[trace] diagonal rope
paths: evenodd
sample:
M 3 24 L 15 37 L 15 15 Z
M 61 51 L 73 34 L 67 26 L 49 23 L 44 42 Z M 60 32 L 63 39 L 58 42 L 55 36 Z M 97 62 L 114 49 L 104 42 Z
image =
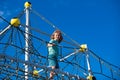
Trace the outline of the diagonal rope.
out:
M 42 15 L 34 10 L 32 9 L 31 11 L 39 17 L 44 21 L 55 29 L 57 29 L 61 31 L 63 35 L 64 35 L 74 43 L 74 45 L 77 45 L 75 46 L 80 47 L 80 44 L 71 38 L 61 30 L 51 22 Z
M 113 72 L 115 76 L 116 75 L 120 77 L 120 68 L 119 67 L 108 62 L 101 58 L 97 55 L 91 50 L 89 50 L 91 55 L 99 61 L 100 67 L 100 73 L 98 74 L 101 74 L 107 77 L 108 77 L 106 73 L 105 75 L 102 68 L 102 64 L 105 66 L 107 66 L 105 67 L 109 69 L 111 73 L 111 77 L 108 78 L 114 79 Z M 117 69 L 117 71 L 113 69 L 113 67 Z M 95 72 L 93 73 L 98 73 L 96 72 Z

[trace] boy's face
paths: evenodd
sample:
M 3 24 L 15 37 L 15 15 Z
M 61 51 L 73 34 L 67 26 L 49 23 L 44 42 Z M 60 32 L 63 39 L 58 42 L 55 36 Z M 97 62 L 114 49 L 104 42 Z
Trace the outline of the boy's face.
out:
M 60 34 L 58 33 L 54 33 L 54 40 L 59 40 L 60 38 Z

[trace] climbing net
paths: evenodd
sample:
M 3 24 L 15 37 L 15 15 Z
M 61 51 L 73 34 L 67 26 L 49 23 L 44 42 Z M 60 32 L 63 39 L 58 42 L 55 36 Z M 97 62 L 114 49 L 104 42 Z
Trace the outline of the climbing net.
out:
M 45 80 L 49 78 L 49 75 L 50 71 L 54 71 L 56 73 L 54 79 L 57 80 L 78 80 L 82 79 L 83 80 L 90 79 L 94 80 L 93 75 L 99 77 L 104 76 L 104 79 L 119 79 L 120 77 L 120 68 L 104 60 L 94 53 L 92 50 L 88 49 L 86 45 L 81 45 L 75 41 L 67 35 L 62 31 L 63 36 L 64 38 L 63 42 L 59 45 L 58 46 L 60 51 L 59 52 L 59 60 L 58 60 L 60 67 L 60 69 L 52 70 L 48 65 L 48 59 L 47 54 L 48 56 L 47 46 L 46 46 L 49 40 L 51 32 L 52 32 L 57 29 L 61 30 L 43 16 L 41 14 L 34 10 L 28 5 L 16 18 L 12 18 L 16 20 L 20 19 L 17 24 L 7 21 L 4 17 L 0 16 L 1 19 L 7 23 L 3 25 L 3 26 L 7 24 L 9 26 L 1 27 L 0 38 L 0 79 L 7 80 L 12 80 L 14 79 L 19 80 L 24 79 L 26 75 L 30 80 L 36 79 Z M 38 18 L 33 20 L 39 20 L 39 23 L 32 20 L 32 24 L 28 25 L 24 24 L 25 18 L 24 20 L 26 8 L 30 11 L 31 17 Z M 86 57 L 87 59 L 89 56 L 89 61 L 90 61 L 94 64 L 90 64 L 91 68 L 92 69 L 88 69 L 88 61 L 86 61 Z M 29 53 L 28 58 L 29 56 L 29 61 L 25 61 L 25 52 Z M 25 43 L 26 45 L 25 39 L 29 43 L 28 50 L 26 50 L 26 48 Z M 28 65 L 28 70 L 26 73 L 25 69 L 25 65 Z M 25 31 L 25 28 L 29 28 L 29 33 Z M 25 36 L 26 34 L 30 36 L 28 40 Z M 89 74 L 93 74 L 91 79 L 89 75 Z M 42 26 L 40 26 L 45 24 L 46 28 Z M 94 63 L 97 64 L 95 67 Z

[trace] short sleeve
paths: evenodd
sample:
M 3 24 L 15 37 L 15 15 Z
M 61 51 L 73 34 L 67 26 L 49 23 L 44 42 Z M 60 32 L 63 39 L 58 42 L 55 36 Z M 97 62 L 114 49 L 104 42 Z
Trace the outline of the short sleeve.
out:
M 54 40 L 52 39 L 48 42 L 50 43 L 54 43 Z

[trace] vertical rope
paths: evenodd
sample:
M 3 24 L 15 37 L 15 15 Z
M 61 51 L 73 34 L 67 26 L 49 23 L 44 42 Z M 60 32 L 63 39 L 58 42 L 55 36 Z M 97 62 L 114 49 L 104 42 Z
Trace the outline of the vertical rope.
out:
M 99 58 L 100 70 L 101 74 L 102 72 L 103 74 L 102 65 L 100 58 Z

